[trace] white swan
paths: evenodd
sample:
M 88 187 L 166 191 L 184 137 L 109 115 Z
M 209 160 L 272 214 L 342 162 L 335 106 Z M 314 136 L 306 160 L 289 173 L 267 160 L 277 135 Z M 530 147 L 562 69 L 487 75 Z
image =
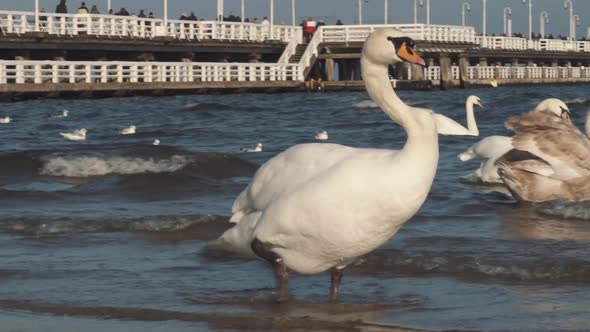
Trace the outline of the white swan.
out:
M 84 140 L 86 139 L 87 129 L 83 128 L 82 128 L 78 130 L 74 130 L 74 132 L 70 133 L 60 133 L 62 136 L 70 140 L 78 141 L 80 140 Z
M 480 98 L 476 96 L 469 96 L 466 101 L 466 107 L 467 129 L 463 126 L 455 121 L 440 114 L 435 114 L 437 119 L 437 123 L 438 133 L 444 135 L 454 135 L 475 136 L 479 136 L 479 131 L 476 122 L 474 112 L 474 105 L 478 106 L 483 108 Z
M 7 117 L 0 118 L 0 123 L 2 124 L 6 124 L 11 122 L 12 120 L 11 118 L 7 116 Z
M 494 88 L 497 88 L 498 87 L 498 83 L 496 79 L 491 79 L 490 82 L 490 86 Z
M 514 148 L 512 144 L 512 137 L 494 135 L 484 138 L 459 155 L 459 159 L 463 161 L 467 161 L 478 157 L 484 159 L 479 168 L 469 175 L 471 179 L 486 183 L 499 184 L 504 184 L 498 172 L 498 168 L 496 164 L 498 159 Z M 570 123 L 569 109 L 563 101 L 555 98 L 550 98 L 542 101 L 536 106 L 533 112 L 541 112 L 550 113 L 559 117 L 564 121 Z
M 61 114 L 53 115 L 49 116 L 52 118 L 63 118 L 68 117 L 69 113 L 69 111 L 67 110 L 63 110 Z
M 128 135 L 135 134 L 136 132 L 136 126 L 132 126 L 134 125 L 131 126 L 120 131 L 120 134 L 124 135 Z
M 320 140 L 328 140 L 329 137 L 327 131 L 324 130 L 324 131 L 319 132 L 315 135 L 315 139 Z
M 159 139 L 155 139 L 152 144 L 155 146 L 159 146 L 161 142 L 160 141 Z
M 256 143 L 258 144 L 254 147 L 256 148 L 240 148 L 241 151 L 246 152 L 261 152 L 263 147 L 262 143 Z
M 271 263 L 279 284 L 279 300 L 288 297 L 287 268 L 302 274 L 314 274 L 332 270 L 330 299 L 335 301 L 343 269 L 357 258 L 374 250 L 394 235 L 406 221 L 416 213 L 427 197 L 435 175 L 438 161 L 438 136 L 435 118 L 430 110 L 407 106 L 395 93 L 388 79 L 388 64 L 405 61 L 424 65 L 424 61 L 415 53 L 413 41 L 397 29 L 384 29 L 373 32 L 364 44 L 361 59 L 362 73 L 369 95 L 389 117 L 405 129 L 408 139 L 402 150 L 354 148 L 335 144 L 303 144 L 294 146 L 273 158 L 260 167 L 249 186 L 239 195 L 233 205 L 231 221 L 237 223 L 211 245 L 245 254 L 255 254 Z

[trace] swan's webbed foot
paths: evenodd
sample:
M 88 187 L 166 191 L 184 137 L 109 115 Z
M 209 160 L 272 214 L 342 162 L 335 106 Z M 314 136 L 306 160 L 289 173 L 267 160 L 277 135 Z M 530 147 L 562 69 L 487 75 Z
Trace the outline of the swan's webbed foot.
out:
M 338 290 L 343 276 L 343 272 L 344 268 L 337 268 L 337 267 L 331 270 L 331 285 L 330 289 L 329 302 L 334 303 L 337 301 Z
M 277 285 L 276 298 L 277 302 L 285 302 L 289 299 L 288 280 L 288 271 L 286 266 L 282 257 L 264 247 L 264 245 L 258 239 L 254 239 L 251 244 L 251 248 L 256 255 L 267 261 L 272 265 L 275 275 L 277 281 Z

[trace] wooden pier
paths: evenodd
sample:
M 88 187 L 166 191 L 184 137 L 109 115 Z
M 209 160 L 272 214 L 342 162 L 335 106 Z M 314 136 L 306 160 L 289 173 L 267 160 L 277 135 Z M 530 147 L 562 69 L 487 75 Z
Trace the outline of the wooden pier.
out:
M 268 92 L 301 91 L 310 86 L 309 80 L 322 80 L 322 91 L 364 90 L 360 71 L 360 54 L 363 42 L 370 33 L 383 25 L 321 26 L 309 41 L 304 42 L 301 27 L 285 26 L 265 27 L 259 24 L 235 22 L 165 20 L 107 15 L 45 13 L 37 25 L 32 12 L 0 11 L 0 99 L 9 100 L 37 97 L 96 97 L 152 94 Z M 488 86 L 492 79 L 500 85 L 527 84 L 573 84 L 590 83 L 590 42 L 542 39 L 528 40 L 524 38 L 477 36 L 473 27 L 415 24 L 387 25 L 400 29 L 416 40 L 419 52 L 426 60 L 428 67 L 403 64 L 391 68 L 390 75 L 399 89 L 426 89 Z

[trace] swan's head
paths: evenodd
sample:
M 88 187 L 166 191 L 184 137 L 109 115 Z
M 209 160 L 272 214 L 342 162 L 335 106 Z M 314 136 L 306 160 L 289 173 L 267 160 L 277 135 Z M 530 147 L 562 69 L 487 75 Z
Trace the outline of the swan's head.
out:
M 87 129 L 83 128 L 79 130 L 79 132 L 85 135 L 87 133 Z
M 367 39 L 364 44 L 362 52 L 362 56 L 375 64 L 386 66 L 400 62 L 407 62 L 420 65 L 425 66 L 425 62 L 417 53 L 415 49 L 415 42 L 400 30 L 395 28 L 387 28 L 374 31 Z
M 545 100 L 538 104 L 534 110 L 536 112 L 546 112 L 551 113 L 563 119 L 568 123 L 572 123 L 570 116 L 570 111 L 568 107 L 564 102 L 559 99 L 555 98 L 550 98 Z
M 64 110 L 63 112 L 63 116 L 68 116 L 69 111 L 68 110 Z
M 262 148 L 263 147 L 262 143 L 257 143 L 256 147 L 258 148 Z
M 478 106 L 482 108 L 484 108 L 484 107 L 481 103 L 481 101 L 479 97 L 472 95 L 467 98 L 467 104 Z
M 136 128 L 136 126 L 133 126 L 133 125 L 129 127 L 130 129 L 135 130 Z

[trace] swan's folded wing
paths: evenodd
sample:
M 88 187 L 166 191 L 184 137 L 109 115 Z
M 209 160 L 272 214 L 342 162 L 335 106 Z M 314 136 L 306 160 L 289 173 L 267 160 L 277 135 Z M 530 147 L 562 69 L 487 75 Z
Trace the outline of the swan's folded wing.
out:
M 553 115 L 535 112 L 537 113 L 528 113 L 520 117 L 516 117 L 512 118 L 507 121 L 507 128 L 514 130 L 516 134 L 513 138 L 513 145 L 515 149 L 528 152 L 550 164 L 555 172 L 554 177 L 563 180 L 590 175 L 590 141 L 576 127 L 565 122 Z
M 438 134 L 445 135 L 456 135 L 467 136 L 465 135 L 473 136 L 469 131 L 469 130 L 460 124 L 453 120 L 440 114 L 434 113 Z
M 262 210 L 284 193 L 293 191 L 304 183 L 311 181 L 314 177 L 354 154 L 362 153 L 363 149 L 357 149 L 335 144 L 301 144 L 292 147 L 271 159 L 259 168 L 250 184 L 235 200 L 232 210 L 231 222 L 238 222 L 246 215 L 253 212 Z

